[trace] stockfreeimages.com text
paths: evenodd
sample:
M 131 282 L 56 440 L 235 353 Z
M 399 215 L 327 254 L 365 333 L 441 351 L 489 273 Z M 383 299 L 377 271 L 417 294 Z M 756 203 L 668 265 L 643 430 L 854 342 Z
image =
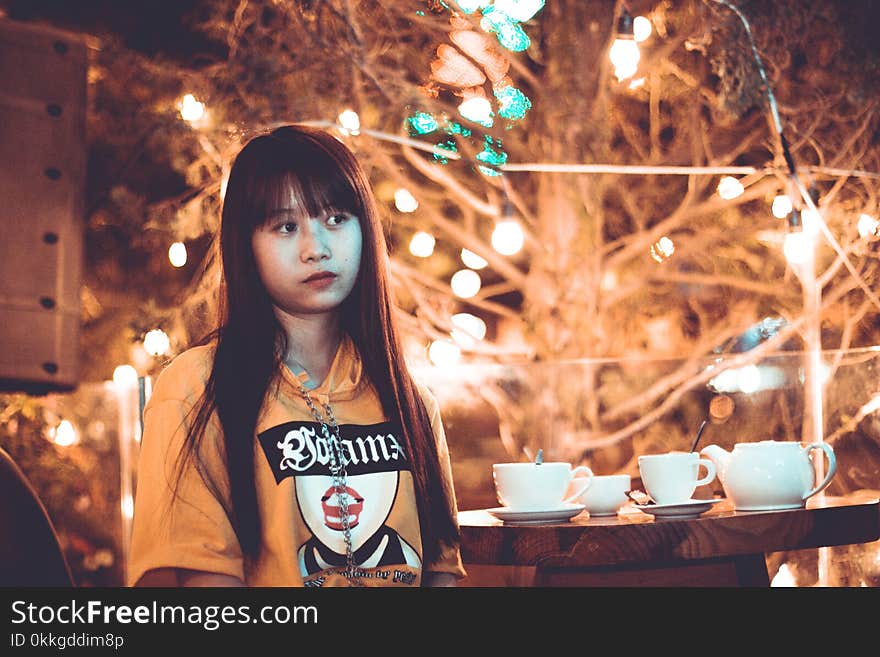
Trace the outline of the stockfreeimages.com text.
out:
M 274 624 L 318 624 L 318 609 L 314 606 L 300 606 L 266 605 L 253 613 L 250 606 L 214 605 L 201 607 L 197 605 L 165 605 L 154 601 L 148 605 L 110 605 L 98 600 L 89 600 L 85 604 L 72 599 L 69 603 L 38 605 L 21 600 L 12 602 L 12 624 L 91 624 L 95 623 L 144 624 L 179 624 L 200 625 L 211 632 L 224 624 L 244 624 L 251 623 Z

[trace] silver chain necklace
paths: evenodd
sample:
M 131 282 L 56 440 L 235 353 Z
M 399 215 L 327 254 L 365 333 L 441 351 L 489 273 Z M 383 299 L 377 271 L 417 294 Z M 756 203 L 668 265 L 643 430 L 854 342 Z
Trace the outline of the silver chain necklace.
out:
M 344 575 L 351 586 L 363 586 L 355 569 L 353 554 L 351 530 L 349 523 L 347 483 L 347 460 L 343 454 L 341 437 L 338 425 L 329 402 L 323 405 L 327 420 L 322 415 L 311 398 L 305 387 L 300 384 L 300 394 L 306 402 L 314 418 L 321 426 L 324 437 L 328 443 L 330 458 L 330 469 L 333 480 L 333 484 L 340 510 L 346 553 L 346 566 Z M 332 436 L 328 423 L 332 428 Z

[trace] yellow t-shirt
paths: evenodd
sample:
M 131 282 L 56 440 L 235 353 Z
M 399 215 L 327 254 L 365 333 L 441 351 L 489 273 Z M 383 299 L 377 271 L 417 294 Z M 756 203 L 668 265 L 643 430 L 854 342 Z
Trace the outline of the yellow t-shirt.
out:
M 268 395 L 257 425 L 255 448 L 255 479 L 263 545 L 257 560 L 246 560 L 222 505 L 192 466 L 185 471 L 173 503 L 171 487 L 175 472 L 175 463 L 185 438 L 185 418 L 203 391 L 213 358 L 212 346 L 193 347 L 176 358 L 160 373 L 144 412 L 144 432 L 140 452 L 127 583 L 135 586 L 151 569 L 182 568 L 236 576 L 250 586 L 345 586 L 346 551 L 337 497 L 329 467 L 329 447 L 320 427 L 300 394 L 296 376 L 285 366 L 277 395 Z M 423 571 L 450 573 L 461 579 L 465 574 L 457 545 L 444 546 L 437 562 L 423 565 L 418 516 L 409 461 L 400 443 L 400 425 L 385 418 L 376 391 L 363 372 L 357 349 L 347 336 L 342 341 L 326 379 L 309 393 L 319 409 L 329 401 L 340 430 L 343 448 L 349 460 L 346 490 L 354 560 L 362 583 L 368 586 L 420 586 Z M 201 461 L 228 501 L 221 426 L 215 414 L 210 420 L 201 448 Z M 419 384 L 436 440 L 447 494 L 455 514 L 456 508 L 448 450 L 437 401 L 427 388 Z

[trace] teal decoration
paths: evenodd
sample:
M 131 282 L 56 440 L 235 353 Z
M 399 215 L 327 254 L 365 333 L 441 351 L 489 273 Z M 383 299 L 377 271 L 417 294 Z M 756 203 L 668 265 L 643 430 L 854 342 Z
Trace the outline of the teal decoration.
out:
M 494 94 L 501 104 L 498 113 L 501 117 L 512 120 L 519 120 L 525 117 L 526 113 L 532 106 L 530 99 L 518 89 L 512 86 L 507 86 L 495 90 Z
M 436 120 L 431 114 L 424 112 L 416 112 L 415 114 L 407 119 L 411 129 L 414 133 L 419 135 L 428 134 L 437 130 L 439 126 Z
M 454 139 L 451 139 L 444 142 L 441 142 L 437 144 L 438 147 L 450 151 L 457 152 L 457 145 Z M 433 156 L 435 160 L 441 164 L 447 164 L 449 159 L 439 153 L 434 153 Z
M 483 21 L 486 29 L 495 34 L 500 44 L 507 49 L 516 52 L 526 50 L 530 45 L 530 39 L 518 22 L 512 19 L 506 14 L 495 10 L 491 7 L 487 7 L 483 12 Z
M 468 137 L 472 134 L 471 130 L 467 128 L 456 122 L 448 121 L 444 127 L 444 131 L 445 131 L 449 134 L 458 134 L 464 137 Z
M 501 141 L 497 140 L 498 151 L 492 148 L 496 143 L 491 136 L 486 135 L 484 138 L 484 149 L 476 155 L 476 159 L 481 162 L 497 167 L 506 163 L 507 159 L 507 153 L 501 150 Z M 500 172 L 484 167 L 478 167 L 482 172 L 488 175 L 500 175 Z

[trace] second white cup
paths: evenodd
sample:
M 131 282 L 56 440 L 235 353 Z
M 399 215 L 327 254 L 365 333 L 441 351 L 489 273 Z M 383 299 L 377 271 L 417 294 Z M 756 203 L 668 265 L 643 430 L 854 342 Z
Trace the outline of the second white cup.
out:
M 715 465 L 708 459 L 700 457 L 698 452 L 670 452 L 661 454 L 639 456 L 638 461 L 642 482 L 649 496 L 658 504 L 679 504 L 689 501 L 698 486 L 706 485 L 713 481 L 716 475 Z M 706 475 L 699 479 L 699 469 L 701 465 L 706 468 Z
M 627 492 L 631 490 L 631 477 L 627 474 L 615 474 L 611 475 L 594 475 L 592 484 L 582 493 L 577 497 L 576 502 L 584 505 L 591 516 L 607 516 L 616 515 L 617 511 L 628 501 Z M 580 478 L 575 478 L 571 486 L 577 486 Z

